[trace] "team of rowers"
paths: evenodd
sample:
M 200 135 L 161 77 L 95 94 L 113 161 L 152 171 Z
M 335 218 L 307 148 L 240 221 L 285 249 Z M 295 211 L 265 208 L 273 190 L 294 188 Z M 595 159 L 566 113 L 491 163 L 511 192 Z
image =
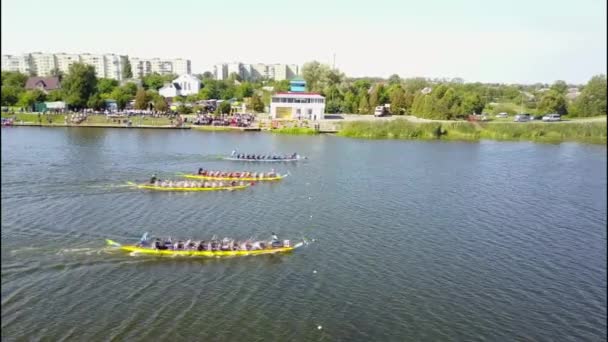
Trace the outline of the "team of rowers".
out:
M 149 184 L 156 187 L 171 188 L 209 188 L 243 186 L 246 184 L 242 181 L 235 181 L 235 180 L 228 182 L 218 181 L 220 182 L 212 181 L 190 181 L 188 180 L 182 181 L 162 180 L 153 175 L 150 180 Z
M 206 240 L 197 241 L 189 240 L 185 241 L 181 240 L 173 241 L 170 237 L 165 239 L 157 238 L 151 241 L 146 238 L 142 238 L 138 244 L 139 247 L 152 248 L 159 250 L 194 251 L 244 251 L 259 250 L 286 247 L 289 247 L 289 240 L 280 241 L 275 233 L 272 233 L 272 237 L 270 241 L 255 241 L 251 240 L 241 241 L 236 241 L 232 239 L 225 238 L 221 240 L 214 239 L 206 241 Z
M 294 153 L 290 155 L 286 155 L 282 156 L 274 154 L 270 155 L 247 154 L 237 153 L 236 150 L 231 153 L 231 157 L 238 159 L 264 160 L 288 160 L 297 159 L 299 154 L 295 153 Z
M 202 168 L 198 168 L 198 175 L 211 177 L 232 178 L 238 179 L 239 178 L 255 178 L 259 179 L 268 178 L 272 178 L 277 177 L 277 173 L 273 169 L 269 172 L 265 173 L 261 172 L 260 173 L 254 172 L 234 172 L 214 171 L 206 170 Z

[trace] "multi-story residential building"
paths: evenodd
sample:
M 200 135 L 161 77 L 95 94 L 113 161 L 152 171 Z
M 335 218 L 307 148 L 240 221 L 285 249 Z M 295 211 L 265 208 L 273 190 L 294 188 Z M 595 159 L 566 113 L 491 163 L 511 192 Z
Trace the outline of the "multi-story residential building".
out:
M 123 80 L 123 71 L 126 64 L 128 60 L 127 56 L 124 56 L 112 54 L 108 54 L 104 56 L 104 65 L 106 77 L 112 79 Z M 134 77 L 136 73 L 132 65 L 131 69 Z
M 192 73 L 191 70 L 191 61 L 186 59 L 182 59 L 180 58 L 178 59 L 174 59 L 173 62 L 173 73 L 179 75 L 189 75 Z
M 62 73 L 67 74 L 69 71 L 69 67 L 73 64 L 79 62 L 81 62 L 80 55 L 76 54 L 72 54 L 61 53 L 53 55 L 55 56 L 55 58 L 56 68 L 60 70 Z M 43 77 L 49 75 L 37 75 Z M 96 74 L 99 75 L 101 74 Z
M 128 60 L 131 66 L 132 73 L 134 78 L 141 78 L 148 75 L 152 73 L 151 68 L 151 64 L 149 60 L 133 57 L 129 57 Z
M 267 65 L 259 63 L 255 64 L 251 64 L 251 78 L 255 80 L 258 79 L 266 79 L 270 78 L 269 75 L 269 69 Z
M 227 65 L 227 69 L 228 77 L 233 74 L 233 73 L 239 75 L 243 80 L 242 73 L 242 69 L 241 71 L 242 65 L 242 63 L 238 62 L 234 62 L 236 63 L 230 63 Z
M 298 75 L 298 66 L 293 64 L 289 65 L 285 64 L 275 64 L 274 67 L 274 75 L 273 79 L 277 81 L 286 80 L 290 80 L 294 78 L 294 77 Z
M 75 54 L 59 53 L 55 54 L 35 52 L 21 55 L 2 55 L 2 70 L 13 71 L 18 71 L 27 74 L 34 74 L 41 77 L 50 76 L 53 70 L 57 69 L 64 73 L 68 73 L 70 66 L 74 63 L 78 62 L 92 65 L 95 69 L 98 78 L 110 78 L 122 81 L 124 68 L 128 61 L 130 62 L 133 75 L 137 79 L 155 72 L 162 74 L 191 74 L 191 64 L 190 60 L 182 59 L 163 59 L 155 58 L 151 59 L 135 58 L 123 55 L 111 54 Z
M 52 54 L 36 52 L 30 54 L 31 58 L 31 65 L 30 67 L 31 73 L 42 77 L 51 75 L 51 71 L 56 68 L 55 56 Z
M 23 55 L 2 55 L 2 71 L 17 71 L 27 75 L 29 75 L 31 71 L 30 69 L 31 63 L 31 57 L 28 53 Z
M 96 54 L 90 54 L 86 53 L 80 55 L 80 62 L 93 66 L 95 69 L 97 76 L 107 78 L 105 67 L 105 60 L 104 55 Z
M 233 63 L 223 64 L 218 64 L 214 66 L 214 72 L 216 80 L 223 80 L 229 77 L 231 74 L 236 73 L 242 80 L 253 81 L 261 79 L 270 79 L 278 81 L 283 80 L 289 80 L 297 76 L 299 72 L 298 66 L 294 64 L 271 64 L 269 65 L 260 63 L 252 64 L 246 64 L 238 62 Z
M 214 67 L 214 75 L 217 81 L 218 80 L 222 80 L 227 79 L 228 76 L 227 71 L 227 64 L 216 64 Z

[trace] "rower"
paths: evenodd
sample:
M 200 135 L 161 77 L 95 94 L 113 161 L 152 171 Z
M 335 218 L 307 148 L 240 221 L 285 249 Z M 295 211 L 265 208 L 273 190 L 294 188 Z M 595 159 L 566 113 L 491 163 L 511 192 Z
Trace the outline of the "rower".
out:
M 203 168 L 199 168 L 198 170 L 198 174 L 201 175 L 203 174 Z
M 154 184 L 156 182 L 157 178 L 155 174 L 153 174 L 150 180 L 150 184 Z

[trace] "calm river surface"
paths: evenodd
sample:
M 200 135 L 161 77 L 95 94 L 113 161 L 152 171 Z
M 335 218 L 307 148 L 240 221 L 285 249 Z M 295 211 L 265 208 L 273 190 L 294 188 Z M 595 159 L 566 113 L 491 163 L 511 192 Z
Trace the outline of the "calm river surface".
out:
M 606 190 L 606 147 L 575 144 L 552 145 L 485 141 L 477 143 L 354 140 L 328 136 L 308 137 L 159 130 L 28 128 L 1 128 L 2 261 L 2 340 L 193 340 L 236 341 L 432 341 L 463 340 L 600 341 L 606 339 Z M 157 193 L 124 188 L 125 181 L 146 181 L 153 172 L 164 178 L 201 168 L 267 170 L 270 166 L 217 160 L 217 154 L 229 153 L 234 147 L 246 152 L 298 152 L 311 158 L 296 164 L 275 165 L 276 171 L 292 173 L 282 183 L 259 184 L 241 192 Z M 216 236 L 268 238 L 272 230 L 282 238 L 297 240 L 304 236 L 316 241 L 291 254 L 223 259 L 161 258 L 133 256 L 104 247 L 104 238 L 135 243 L 144 231 L 157 235 L 201 239 Z

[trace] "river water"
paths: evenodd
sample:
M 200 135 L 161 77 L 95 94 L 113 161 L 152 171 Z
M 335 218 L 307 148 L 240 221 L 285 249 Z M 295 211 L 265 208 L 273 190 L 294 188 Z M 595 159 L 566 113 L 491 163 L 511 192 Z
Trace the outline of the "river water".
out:
M 606 147 L 577 144 L 554 145 L 483 141 L 478 143 L 354 140 L 329 136 L 302 137 L 252 133 L 207 133 L 190 131 L 69 128 L 2 128 L 2 245 L 2 340 L 96 340 L 337 341 L 431 341 L 464 340 L 598 341 L 606 339 Z M 258 184 L 242 192 L 156 193 L 124 187 L 126 181 L 146 181 L 153 172 L 166 179 L 201 167 L 224 170 L 268 170 L 270 166 L 218 160 L 217 155 L 230 153 L 235 147 L 245 152 L 299 153 L 310 157 L 308 161 L 273 166 L 281 173 L 291 173 L 285 180 L 271 184 Z M 157 236 L 203 239 L 212 237 L 269 238 L 271 231 L 285 239 L 298 240 L 303 237 L 316 240 L 290 254 L 222 259 L 162 258 L 131 255 L 104 247 L 104 238 L 133 243 L 146 231 Z

